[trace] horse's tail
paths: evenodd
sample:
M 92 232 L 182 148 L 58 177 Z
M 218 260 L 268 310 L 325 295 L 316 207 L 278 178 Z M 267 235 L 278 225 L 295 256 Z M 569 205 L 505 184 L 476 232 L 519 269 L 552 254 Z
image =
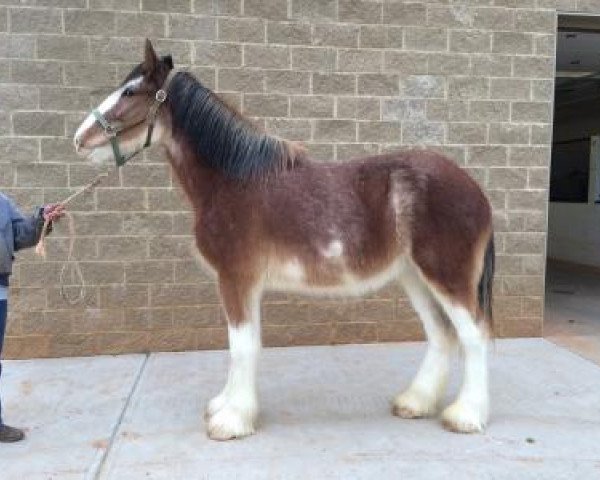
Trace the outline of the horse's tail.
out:
M 495 249 L 494 245 L 493 232 L 492 232 L 485 251 L 482 271 L 478 286 L 478 296 L 479 308 L 483 315 L 483 321 L 487 323 L 490 335 L 493 336 L 494 330 L 492 307 L 493 293 L 493 281 L 495 266 Z

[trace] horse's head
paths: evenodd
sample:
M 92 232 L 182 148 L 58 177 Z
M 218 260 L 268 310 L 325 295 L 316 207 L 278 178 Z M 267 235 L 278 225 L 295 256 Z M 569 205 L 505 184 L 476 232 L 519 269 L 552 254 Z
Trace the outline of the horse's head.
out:
M 165 101 L 167 84 L 172 77 L 173 63 L 170 56 L 158 57 L 150 41 L 146 40 L 144 61 L 134 68 L 122 83 L 120 87 L 112 93 L 97 107 L 90 113 L 77 130 L 74 137 L 75 148 L 80 155 L 90 157 L 93 161 L 102 162 L 114 159 L 120 165 L 137 152 L 153 143 L 160 141 L 163 130 L 157 117 L 159 107 Z

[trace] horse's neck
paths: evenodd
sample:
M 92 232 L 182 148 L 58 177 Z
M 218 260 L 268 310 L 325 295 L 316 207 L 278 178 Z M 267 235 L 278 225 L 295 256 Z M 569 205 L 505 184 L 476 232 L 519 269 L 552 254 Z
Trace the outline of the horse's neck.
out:
M 221 184 L 220 173 L 206 166 L 191 152 L 177 145 L 166 145 L 167 156 L 184 191 L 195 210 L 200 210 L 207 202 L 208 198 L 214 194 L 214 189 Z

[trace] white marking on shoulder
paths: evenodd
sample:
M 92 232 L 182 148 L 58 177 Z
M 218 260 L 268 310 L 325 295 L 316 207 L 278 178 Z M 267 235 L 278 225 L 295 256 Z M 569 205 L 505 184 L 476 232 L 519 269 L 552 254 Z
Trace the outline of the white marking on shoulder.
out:
M 343 243 L 339 240 L 333 240 L 322 252 L 323 256 L 328 259 L 341 257 L 344 249 Z
M 305 278 L 305 271 L 300 261 L 296 258 L 287 262 L 283 265 L 282 272 L 283 276 L 290 280 L 295 281 L 303 281 Z

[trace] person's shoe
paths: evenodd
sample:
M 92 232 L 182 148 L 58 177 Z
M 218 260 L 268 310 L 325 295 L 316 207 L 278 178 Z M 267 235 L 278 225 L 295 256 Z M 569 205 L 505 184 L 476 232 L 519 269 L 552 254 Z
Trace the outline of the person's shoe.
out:
M 0 425 L 0 443 L 11 443 L 18 442 L 24 439 L 25 435 L 23 431 L 19 429 L 5 425 Z

